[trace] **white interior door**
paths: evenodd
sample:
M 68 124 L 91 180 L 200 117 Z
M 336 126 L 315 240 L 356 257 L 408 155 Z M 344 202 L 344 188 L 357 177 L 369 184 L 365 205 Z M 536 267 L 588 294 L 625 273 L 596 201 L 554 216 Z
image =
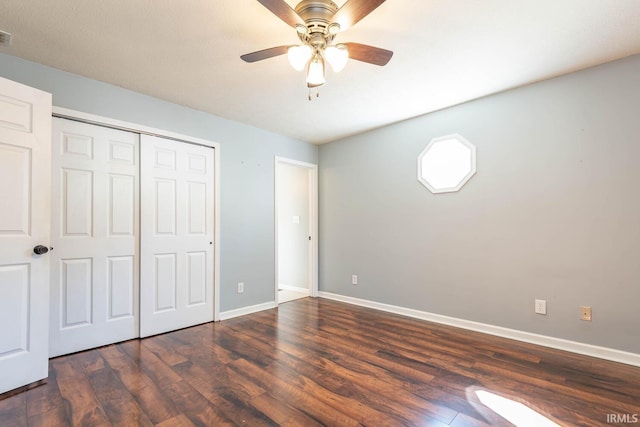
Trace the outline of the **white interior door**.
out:
M 138 337 L 139 273 L 138 244 L 139 226 L 139 134 L 68 120 L 56 118 L 53 122 L 52 161 L 52 245 L 55 249 L 52 254 L 51 275 L 50 356 L 56 356 Z
M 33 250 L 36 245 L 49 246 L 50 230 L 50 184 L 51 95 L 47 93 L 4 79 L 0 78 L 0 311 L 0 394 L 48 377 L 48 330 L 49 278 L 49 254 L 35 255 Z
M 212 148 L 145 135 L 141 135 L 141 315 L 140 333 L 142 337 L 212 321 L 214 316 L 213 290 L 214 286 L 214 233 L 214 152 Z

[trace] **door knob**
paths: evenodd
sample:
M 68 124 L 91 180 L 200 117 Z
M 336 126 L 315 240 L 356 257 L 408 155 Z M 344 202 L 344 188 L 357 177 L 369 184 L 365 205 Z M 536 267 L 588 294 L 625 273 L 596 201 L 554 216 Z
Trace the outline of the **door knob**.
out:
M 49 250 L 46 246 L 40 245 L 38 245 L 33 248 L 33 252 L 36 254 L 40 255 L 42 254 L 46 254 Z

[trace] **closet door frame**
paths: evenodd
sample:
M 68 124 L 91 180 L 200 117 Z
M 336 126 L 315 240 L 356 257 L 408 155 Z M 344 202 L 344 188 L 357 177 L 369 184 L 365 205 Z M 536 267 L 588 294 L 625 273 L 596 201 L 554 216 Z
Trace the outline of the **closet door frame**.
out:
M 53 116 L 56 117 L 88 123 L 136 133 L 143 135 L 148 135 L 180 141 L 214 148 L 214 321 L 219 321 L 220 305 L 220 207 L 220 160 L 221 152 L 219 143 L 198 138 L 138 124 L 105 117 L 54 106 L 53 109 Z

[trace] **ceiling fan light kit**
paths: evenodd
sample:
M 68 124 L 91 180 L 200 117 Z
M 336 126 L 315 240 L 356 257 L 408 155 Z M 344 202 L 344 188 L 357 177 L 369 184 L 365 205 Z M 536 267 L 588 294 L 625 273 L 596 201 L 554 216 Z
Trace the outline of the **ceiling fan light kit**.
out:
M 308 89 L 321 87 L 325 82 L 325 61 L 329 63 L 334 72 L 339 72 L 345 68 L 349 58 L 380 66 L 386 65 L 393 55 L 392 51 L 357 43 L 332 44 L 337 34 L 352 26 L 382 4 L 386 0 L 347 0 L 340 9 L 332 0 L 303 0 L 293 9 L 283 0 L 257 0 L 283 21 L 294 28 L 302 43 L 301 45 L 275 47 L 242 55 L 241 59 L 250 63 L 281 55 L 286 53 L 290 64 L 297 71 L 307 70 L 306 81 Z

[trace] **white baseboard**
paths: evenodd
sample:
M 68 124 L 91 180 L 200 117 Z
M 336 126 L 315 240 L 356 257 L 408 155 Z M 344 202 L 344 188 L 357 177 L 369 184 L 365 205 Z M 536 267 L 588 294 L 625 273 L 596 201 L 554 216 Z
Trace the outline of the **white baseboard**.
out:
M 471 321 L 412 309 L 362 299 L 321 291 L 319 297 L 397 314 L 483 333 L 552 348 L 640 367 L 640 354 L 633 353 L 557 338 Z
M 244 307 L 237 309 L 221 312 L 219 314 L 219 320 L 226 320 L 237 317 L 262 311 L 271 309 L 277 307 L 276 301 L 270 301 L 272 302 L 263 303 L 251 306 Z

